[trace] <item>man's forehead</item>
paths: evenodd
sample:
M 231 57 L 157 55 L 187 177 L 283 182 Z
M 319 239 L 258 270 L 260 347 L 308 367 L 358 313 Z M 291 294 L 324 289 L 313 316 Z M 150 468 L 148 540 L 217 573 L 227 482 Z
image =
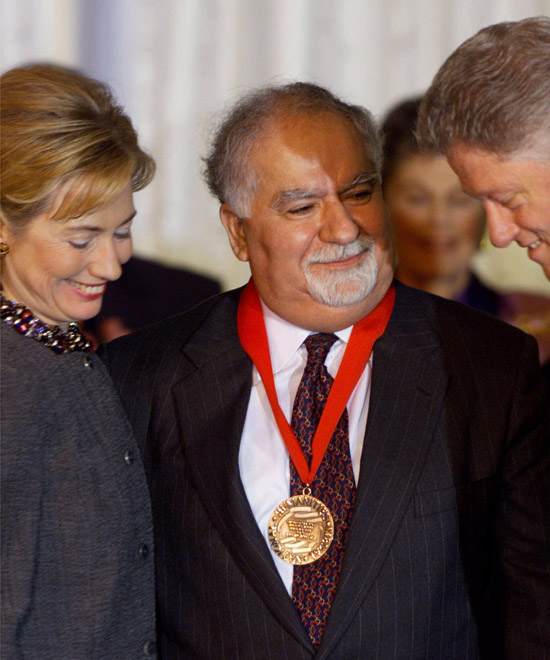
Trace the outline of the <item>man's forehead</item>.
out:
M 355 128 L 355 125 L 351 118 L 335 110 L 320 108 L 294 108 L 282 106 L 267 116 L 263 124 L 263 129 L 267 131 L 278 131 L 288 129 L 292 129 L 298 126 L 302 127 L 321 123 L 332 122 Z
M 353 159 L 361 163 L 360 170 L 353 175 L 359 175 L 364 170 L 374 169 L 372 151 L 368 149 L 362 136 L 352 122 L 345 118 L 330 112 L 322 115 L 300 115 L 301 119 L 289 117 L 271 121 L 254 138 L 249 151 L 249 162 L 253 169 L 264 169 L 270 172 L 277 169 L 278 162 L 285 158 L 300 161 L 307 167 L 309 159 L 313 161 L 323 154 L 326 160 L 327 152 L 331 161 L 346 163 Z
M 518 156 L 503 155 L 486 151 L 478 148 L 462 145 L 458 145 L 449 152 L 448 159 L 451 166 L 458 176 L 464 191 L 469 194 L 479 198 L 483 198 L 498 195 L 504 196 L 515 193 L 523 189 L 522 181 L 524 172 L 525 160 Z
M 357 127 L 350 118 L 333 111 L 323 110 L 290 110 L 286 112 L 282 109 L 266 118 L 254 137 L 251 151 L 260 152 L 269 142 L 284 143 L 288 140 L 305 139 L 314 135 L 317 140 L 331 136 L 334 128 L 349 134 L 350 138 L 364 146 L 362 137 Z

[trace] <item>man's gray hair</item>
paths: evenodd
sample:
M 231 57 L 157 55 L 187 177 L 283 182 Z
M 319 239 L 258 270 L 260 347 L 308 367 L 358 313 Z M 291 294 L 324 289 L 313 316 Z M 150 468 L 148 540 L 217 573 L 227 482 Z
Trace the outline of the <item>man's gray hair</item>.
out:
M 252 92 L 244 97 L 231 108 L 215 134 L 209 154 L 205 159 L 204 178 L 210 190 L 220 202 L 229 204 L 240 217 L 245 217 L 249 212 L 250 195 L 254 193 L 257 183 L 255 174 L 250 165 L 250 156 L 255 141 L 271 121 L 283 116 L 312 113 L 327 112 L 343 117 L 356 127 L 363 141 L 366 152 L 372 160 L 377 173 L 381 170 L 383 142 L 380 130 L 372 114 L 361 106 L 347 104 L 322 87 L 311 83 L 298 82 L 277 86 L 269 86 Z
M 447 154 L 457 142 L 506 157 L 525 153 L 536 159 L 550 161 L 550 17 L 535 17 L 516 22 L 506 22 L 484 28 L 457 48 L 444 63 L 436 75 L 420 106 L 417 134 L 419 145 L 423 151 Z

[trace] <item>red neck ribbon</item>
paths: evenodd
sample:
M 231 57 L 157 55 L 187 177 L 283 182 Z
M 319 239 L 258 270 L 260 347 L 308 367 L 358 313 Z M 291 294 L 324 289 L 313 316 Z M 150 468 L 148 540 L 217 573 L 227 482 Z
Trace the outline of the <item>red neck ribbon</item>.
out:
M 348 344 L 312 442 L 312 461 L 310 467 L 295 436 L 279 405 L 274 380 L 266 329 L 259 295 L 251 278 L 240 297 L 237 315 L 238 334 L 242 347 L 252 360 L 260 375 L 277 424 L 299 477 L 305 485 L 310 485 L 322 460 L 333 433 L 352 393 L 370 357 L 374 343 L 384 332 L 392 312 L 395 296 L 393 284 L 378 305 L 365 317 L 354 325 Z

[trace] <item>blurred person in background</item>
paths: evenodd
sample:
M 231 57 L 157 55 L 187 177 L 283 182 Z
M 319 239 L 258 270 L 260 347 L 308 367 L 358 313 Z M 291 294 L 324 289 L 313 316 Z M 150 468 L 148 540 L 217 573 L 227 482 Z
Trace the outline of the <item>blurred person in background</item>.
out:
M 121 275 L 121 265 L 129 259 L 132 250 L 131 227 L 135 213 L 132 194 L 149 183 L 154 173 L 154 161 L 140 149 L 133 126 L 104 84 L 74 72 L 50 65 L 29 65 L 10 70 L 1 77 L 1 202 L 0 210 L 1 298 L 1 542 L 1 656 L 7 658 L 113 660 L 155 655 L 153 536 L 150 503 L 142 462 L 130 427 L 106 371 L 79 330 L 78 323 L 98 314 L 106 286 Z
M 540 357 L 546 371 L 550 371 L 550 297 L 518 292 L 499 292 L 485 285 L 472 270 L 472 261 L 478 249 L 486 224 L 485 212 L 481 203 L 463 192 L 458 178 L 443 155 L 420 152 L 414 132 L 421 100 L 419 96 L 400 103 L 390 110 L 384 120 L 382 128 L 385 138 L 385 153 L 383 169 L 384 198 L 391 217 L 397 253 L 396 277 L 404 283 L 450 299 L 459 301 L 497 316 L 535 335 L 538 339 Z
M 482 202 L 485 208 L 491 242 L 498 247 L 505 247 L 513 241 L 527 249 L 529 258 L 541 265 L 546 275 L 550 278 L 550 17 L 538 16 L 515 22 L 500 23 L 484 28 L 457 48 L 442 65 L 425 95 L 419 113 L 418 132 L 419 144 L 423 151 L 444 154 L 459 177 L 464 191 Z
M 121 277 L 109 285 L 105 292 L 101 309 L 97 315 L 87 320 L 83 325 L 87 336 L 96 345 L 122 336 L 140 328 L 189 309 L 221 291 L 220 283 L 214 279 L 182 268 L 172 267 L 148 259 L 132 256 L 122 269 Z

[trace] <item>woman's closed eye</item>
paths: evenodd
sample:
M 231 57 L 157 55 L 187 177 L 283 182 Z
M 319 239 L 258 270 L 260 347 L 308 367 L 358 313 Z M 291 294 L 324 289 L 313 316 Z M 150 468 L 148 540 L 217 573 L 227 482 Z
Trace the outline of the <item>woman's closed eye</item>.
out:
M 82 250 L 88 247 L 92 239 L 90 237 L 89 239 L 81 240 L 70 240 L 68 241 L 71 246 L 77 249 Z
M 117 239 L 121 240 L 125 240 L 131 238 L 131 227 L 125 227 L 127 228 L 117 230 L 114 235 Z
M 79 250 L 84 250 L 90 246 L 98 234 L 94 233 L 93 235 L 81 238 L 77 237 L 73 238 L 68 241 L 71 246 Z M 131 239 L 131 226 L 127 224 L 115 230 L 113 236 L 118 241 L 123 241 Z

